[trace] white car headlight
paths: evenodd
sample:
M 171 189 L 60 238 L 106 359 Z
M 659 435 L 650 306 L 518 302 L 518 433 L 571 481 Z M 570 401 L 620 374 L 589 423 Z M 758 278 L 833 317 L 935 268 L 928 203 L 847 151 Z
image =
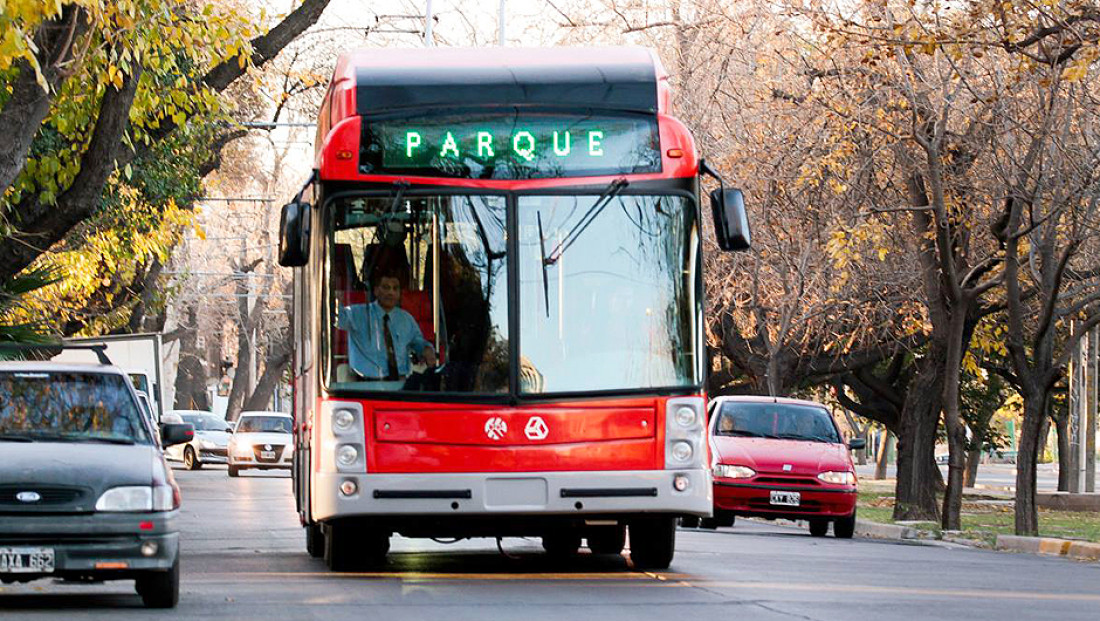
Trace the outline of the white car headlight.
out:
M 713 467 L 714 476 L 720 478 L 741 479 L 751 478 L 757 474 L 753 469 L 748 467 L 735 465 L 718 464 Z
M 148 486 L 125 486 L 112 488 L 103 493 L 98 499 L 95 507 L 96 511 L 115 512 L 146 512 L 154 510 L 154 497 L 153 488 Z
M 854 473 L 849 471 L 827 471 L 819 474 L 817 478 L 822 481 L 828 483 L 842 485 L 855 485 L 856 481 L 856 477 Z
M 242 457 L 251 455 L 251 447 L 246 444 L 240 444 L 234 443 L 229 446 L 233 455 Z

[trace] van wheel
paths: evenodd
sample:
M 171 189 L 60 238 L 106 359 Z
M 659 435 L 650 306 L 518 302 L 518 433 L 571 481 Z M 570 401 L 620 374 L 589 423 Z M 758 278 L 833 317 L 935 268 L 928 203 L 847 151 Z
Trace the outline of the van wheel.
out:
M 199 470 L 202 466 L 202 462 L 197 459 L 194 450 L 191 446 L 187 446 L 184 451 L 184 465 L 189 470 Z
M 674 555 L 676 528 L 676 517 L 648 517 L 635 520 L 630 525 L 631 559 L 635 567 L 639 569 L 654 569 L 658 570 L 667 569 L 670 565 Z
M 856 524 L 856 513 L 854 510 L 851 515 L 846 517 L 836 519 L 833 524 L 833 530 L 835 538 L 849 539 L 853 537 Z
M 824 537 L 828 533 L 829 521 L 822 519 L 813 519 L 809 521 L 809 531 L 812 537 Z
M 173 608 L 177 606 L 179 598 L 179 560 L 178 555 L 171 568 L 167 571 L 153 571 L 147 572 L 136 579 L 135 586 L 136 591 L 141 597 L 145 606 L 151 608 Z
M 371 524 L 356 520 L 339 520 L 329 524 L 324 534 L 324 555 L 326 563 L 330 570 L 340 572 L 362 571 L 383 564 L 389 549 L 389 533 L 384 533 L 373 530 Z
M 323 530 L 320 524 L 314 523 L 306 525 L 306 545 L 307 551 L 312 558 L 322 558 L 325 554 L 325 538 Z
M 587 538 L 587 544 L 589 549 L 595 554 L 602 554 L 617 555 L 621 553 L 625 545 L 626 530 L 624 525 L 619 525 L 615 526 L 606 526 L 595 528 L 589 531 Z

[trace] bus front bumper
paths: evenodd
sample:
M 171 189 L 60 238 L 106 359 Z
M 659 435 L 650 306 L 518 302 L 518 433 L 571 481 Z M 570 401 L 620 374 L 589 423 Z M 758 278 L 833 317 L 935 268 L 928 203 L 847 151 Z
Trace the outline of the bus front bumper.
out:
M 655 513 L 709 517 L 713 509 L 713 487 L 709 470 L 680 470 L 572 472 L 384 474 L 313 473 L 312 519 L 318 521 L 342 517 L 377 515 L 486 515 L 593 515 L 610 516 Z M 355 492 L 347 495 L 340 488 L 348 481 L 354 482 Z M 677 478 L 683 490 L 677 489 Z

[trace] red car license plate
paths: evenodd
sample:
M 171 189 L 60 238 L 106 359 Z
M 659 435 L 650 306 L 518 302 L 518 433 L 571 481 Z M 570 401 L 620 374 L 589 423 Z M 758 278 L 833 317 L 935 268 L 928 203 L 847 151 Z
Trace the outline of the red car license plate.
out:
M 4 547 L 0 547 L 0 573 L 54 573 L 54 549 L 48 548 Z
M 770 504 L 784 506 L 800 506 L 800 492 L 776 491 L 770 491 Z

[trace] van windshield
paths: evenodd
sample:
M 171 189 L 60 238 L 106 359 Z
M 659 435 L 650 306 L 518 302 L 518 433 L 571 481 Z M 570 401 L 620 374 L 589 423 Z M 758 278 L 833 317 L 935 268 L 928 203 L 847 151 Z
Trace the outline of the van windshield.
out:
M 152 442 L 134 397 L 122 376 L 109 373 L 67 372 L 0 372 L 0 440 L 49 441 L 97 441 L 127 444 Z

